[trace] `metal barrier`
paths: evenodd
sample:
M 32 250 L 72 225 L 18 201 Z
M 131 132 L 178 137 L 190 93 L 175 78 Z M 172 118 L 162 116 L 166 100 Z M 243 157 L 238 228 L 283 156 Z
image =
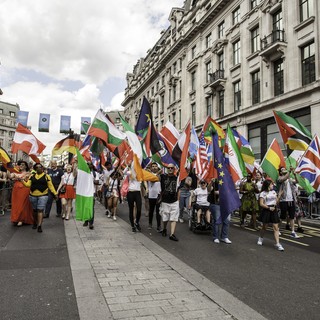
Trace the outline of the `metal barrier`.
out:
M 306 210 L 305 209 L 306 214 L 305 218 L 311 219 L 315 219 L 319 220 L 320 218 L 320 199 L 315 198 L 314 195 L 310 195 L 309 197 L 303 196 L 299 196 Z

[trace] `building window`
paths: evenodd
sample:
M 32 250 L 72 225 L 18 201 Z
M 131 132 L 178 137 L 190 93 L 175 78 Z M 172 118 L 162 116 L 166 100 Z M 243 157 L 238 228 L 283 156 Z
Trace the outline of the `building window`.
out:
M 273 29 L 271 30 L 276 31 L 283 30 L 283 23 L 282 10 L 280 10 L 276 12 L 273 16 Z
M 218 114 L 219 118 L 223 117 L 224 115 L 224 92 L 223 90 L 218 92 Z
M 233 25 L 234 25 L 240 22 L 240 6 L 232 12 Z
M 174 75 L 177 71 L 177 64 L 175 61 L 173 64 L 173 73 Z
M 177 96 L 176 93 L 177 89 L 176 91 L 176 86 L 175 84 L 172 88 L 173 102 L 176 101 Z
M 3 114 L 3 109 L 0 109 L 0 114 Z
M 224 52 L 220 52 L 222 53 L 218 54 L 218 70 L 224 70 Z
M 210 48 L 212 44 L 212 35 L 210 32 L 206 37 L 205 42 L 206 40 L 206 49 Z
M 193 126 L 196 126 L 196 105 L 197 104 L 193 103 L 191 105 L 191 121 Z
M 257 6 L 260 2 L 260 0 L 250 0 L 250 8 L 251 10 Z
M 196 45 L 192 47 L 191 52 L 191 59 L 194 59 L 196 56 Z
M 154 94 L 154 85 L 151 89 L 151 95 L 153 98 Z
M 284 78 L 283 71 L 283 59 L 280 59 L 274 62 L 274 95 L 277 96 L 284 93 Z
M 116 119 L 116 123 L 120 123 L 120 118 L 117 117 Z
M 248 137 L 251 148 L 256 160 L 259 161 L 261 160 L 261 129 L 259 126 L 258 128 L 250 129 L 248 131 Z
M 181 111 L 179 108 L 179 130 L 181 130 L 181 123 L 182 125 L 181 119 L 182 121 L 181 116 Z
M 191 74 L 191 90 L 194 91 L 195 91 L 196 87 L 196 71 L 193 71 Z
M 159 85 L 160 86 L 159 82 L 157 82 L 156 86 L 156 90 L 158 93 L 159 89 Z
M 241 82 L 239 81 L 235 83 L 234 84 L 234 111 L 239 111 L 241 107 Z
M 9 112 L 10 116 L 11 117 L 15 117 L 15 112 L 11 111 Z
M 253 53 L 259 50 L 260 50 L 260 42 L 259 27 L 254 28 L 256 29 L 251 30 L 251 53 Z
M 206 83 L 209 83 L 210 81 L 210 75 L 212 72 L 212 62 L 210 61 L 208 62 L 207 62 L 205 66 L 206 66 Z
M 257 71 L 251 74 L 252 82 L 252 104 L 256 104 L 260 102 L 260 71 Z
M 164 95 L 161 95 L 161 111 L 159 112 L 163 112 L 164 110 Z
M 159 100 L 156 100 L 156 112 L 155 116 L 157 117 L 159 113 Z
M 165 83 L 165 75 L 163 75 L 161 79 L 161 81 L 162 87 Z
M 302 85 L 306 85 L 315 81 L 315 47 L 314 43 L 311 43 L 306 46 L 302 48 L 301 49 L 301 56 L 302 76 Z
M 174 113 L 176 112 L 172 113 L 172 123 L 175 128 L 176 124 L 176 113 Z
M 224 32 L 225 24 L 223 20 L 218 26 L 218 38 L 220 39 L 224 37 Z
M 241 59 L 240 51 L 241 47 L 240 49 L 240 38 L 237 42 L 233 43 L 233 64 L 236 65 L 240 63 L 240 57 Z
M 299 0 L 300 16 L 300 20 L 301 22 L 307 19 L 312 16 L 314 12 L 313 7 L 313 0 Z
M 212 112 L 212 100 L 211 95 L 210 97 L 206 97 L 206 112 L 207 116 L 211 116 Z

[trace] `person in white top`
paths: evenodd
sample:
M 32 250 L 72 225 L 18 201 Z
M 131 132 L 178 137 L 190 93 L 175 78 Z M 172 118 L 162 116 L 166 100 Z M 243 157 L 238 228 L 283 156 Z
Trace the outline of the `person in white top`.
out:
M 205 180 L 201 180 L 200 183 L 200 187 L 199 187 L 194 190 L 194 194 L 196 197 L 196 202 L 194 206 L 194 207 L 197 211 L 197 227 L 200 227 L 201 225 L 202 216 L 204 216 L 204 224 L 205 224 L 207 228 L 209 228 L 211 224 L 211 216 L 209 208 L 210 204 L 207 200 L 208 196 L 207 184 Z
M 268 179 L 263 182 L 262 189 L 259 198 L 259 204 L 261 208 L 261 212 L 259 218 L 263 225 L 260 231 L 260 236 L 257 243 L 259 245 L 263 245 L 263 237 L 268 224 L 272 224 L 273 226 L 274 238 L 276 242 L 275 247 L 280 251 L 284 251 L 283 247 L 279 241 L 279 224 L 280 220 L 279 216 L 277 212 L 277 205 L 281 196 L 281 192 L 279 195 L 273 190 L 273 184 L 271 180 Z
M 77 173 L 76 169 L 73 169 L 72 165 L 68 164 L 65 169 L 66 171 L 62 177 L 61 180 L 60 184 L 57 190 L 58 194 L 59 194 L 59 198 L 61 198 L 62 208 L 62 219 L 69 220 L 70 215 L 72 207 L 72 201 L 76 198 L 76 194 L 74 184 L 75 186 L 75 180 Z M 63 189 L 65 190 L 62 194 L 61 190 Z
M 131 169 L 127 167 L 124 171 L 123 173 L 129 177 L 129 184 L 128 189 L 127 198 L 129 209 L 129 218 L 132 229 L 132 232 L 141 231 L 140 222 L 142 206 L 141 189 L 141 184 L 136 178 Z M 136 215 L 134 219 L 134 211 L 136 207 Z
M 111 216 L 111 211 L 109 207 L 108 206 L 108 200 L 107 193 L 109 185 L 109 179 L 110 175 L 114 172 L 114 167 L 113 169 L 112 164 L 110 161 L 106 161 L 103 167 L 104 185 L 104 191 L 105 201 L 104 203 L 106 211 L 106 215 Z
M 149 221 L 149 227 L 147 228 L 151 229 L 152 228 L 153 218 L 154 209 L 156 209 L 157 233 L 158 232 L 162 232 L 161 226 L 160 205 L 158 198 L 161 192 L 161 185 L 160 181 L 156 182 L 148 182 L 148 187 L 147 192 L 149 204 L 149 215 L 148 213 Z M 154 161 L 151 165 L 151 172 L 156 175 L 160 175 L 161 171 L 158 166 Z
M 108 208 L 110 208 L 110 214 L 108 214 L 108 218 L 112 217 L 114 221 L 116 221 L 116 217 L 117 207 L 120 196 L 120 185 L 122 177 L 122 173 L 118 170 L 112 173 L 109 178 L 108 185 L 107 194 Z

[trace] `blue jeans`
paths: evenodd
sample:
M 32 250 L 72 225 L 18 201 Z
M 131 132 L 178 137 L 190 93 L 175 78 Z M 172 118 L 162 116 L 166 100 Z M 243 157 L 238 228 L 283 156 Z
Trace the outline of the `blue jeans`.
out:
M 213 236 L 213 240 L 218 239 L 220 239 L 219 234 L 219 226 L 222 225 L 221 228 L 221 239 L 229 238 L 228 237 L 229 226 L 231 218 L 231 214 L 229 214 L 222 222 L 221 217 L 220 206 L 215 204 L 210 204 L 210 211 L 212 216 Z
M 183 219 L 184 208 L 188 208 L 190 196 L 190 194 L 188 195 L 180 195 L 179 204 L 179 218 Z

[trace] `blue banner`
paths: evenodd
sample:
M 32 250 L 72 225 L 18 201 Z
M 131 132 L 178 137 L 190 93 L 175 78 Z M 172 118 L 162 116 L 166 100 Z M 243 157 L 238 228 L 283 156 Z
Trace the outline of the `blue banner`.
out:
M 81 117 L 81 132 L 79 133 L 84 134 L 86 134 L 86 130 L 84 129 L 82 124 L 84 123 L 90 126 L 91 122 L 91 117 Z
M 39 118 L 39 122 L 38 131 L 41 132 L 49 132 L 50 118 L 50 114 L 44 114 L 40 113 Z
M 61 115 L 60 122 L 60 133 L 64 133 L 68 134 L 70 130 L 71 124 L 71 116 L 69 116 Z
M 27 127 L 28 117 L 29 112 L 27 111 L 23 111 L 19 110 L 18 112 L 17 119 L 17 124 L 19 123 L 26 127 Z

